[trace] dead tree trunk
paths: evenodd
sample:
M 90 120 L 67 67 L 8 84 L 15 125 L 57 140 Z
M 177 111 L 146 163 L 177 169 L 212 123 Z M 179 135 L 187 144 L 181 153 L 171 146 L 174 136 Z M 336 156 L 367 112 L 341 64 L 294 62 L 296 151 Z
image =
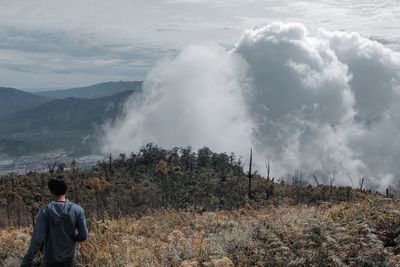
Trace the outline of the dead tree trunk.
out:
M 364 176 L 361 180 L 360 185 L 360 190 L 363 190 L 364 182 Z
M 112 169 L 112 155 L 110 152 L 109 159 L 109 163 L 108 170 L 109 168 L 109 173 L 111 173 Z
M 320 186 L 320 184 L 317 177 L 316 176 L 314 171 L 313 173 L 313 177 L 316 182 L 318 187 Z
M 48 169 L 50 174 L 53 174 L 54 173 L 57 162 L 56 160 L 53 165 L 48 164 Z
M 248 198 L 251 199 L 252 199 L 252 192 L 251 194 L 252 182 L 251 184 L 252 180 L 252 149 L 251 147 L 250 156 L 249 170 L 248 175 Z
M 267 175 L 267 179 L 269 182 L 270 178 L 270 164 L 269 160 L 266 161 Z

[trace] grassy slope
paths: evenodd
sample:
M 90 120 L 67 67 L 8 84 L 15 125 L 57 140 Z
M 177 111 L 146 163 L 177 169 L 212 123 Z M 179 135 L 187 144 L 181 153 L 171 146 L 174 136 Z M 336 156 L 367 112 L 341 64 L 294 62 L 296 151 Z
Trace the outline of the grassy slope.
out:
M 137 219 L 129 217 L 112 220 L 99 220 L 91 219 L 89 223 L 91 230 L 88 241 L 79 246 L 79 257 L 80 266 L 233 266 L 400 266 L 399 243 L 394 237 L 400 222 L 399 214 L 400 206 L 398 202 L 378 196 L 371 195 L 360 201 L 343 203 L 323 203 L 319 205 L 269 205 L 259 208 L 254 208 L 249 204 L 239 210 L 201 213 L 190 211 L 157 210 Z M 28 246 L 30 228 L 17 229 L 10 228 L 0 231 L 0 258 L 4 266 L 17 266 L 20 258 Z

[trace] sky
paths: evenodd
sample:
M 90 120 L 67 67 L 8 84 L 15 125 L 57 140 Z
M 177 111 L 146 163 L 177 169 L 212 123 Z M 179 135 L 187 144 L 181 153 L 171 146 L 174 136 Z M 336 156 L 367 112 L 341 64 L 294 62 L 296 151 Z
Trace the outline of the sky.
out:
M 400 32 L 400 2 L 396 0 L 373 1 L 369 0 L 304 1 L 290 0 L 212 0 L 149 0 L 143 1 L 129 0 L 78 0 L 65 1 L 43 0 L 32 1 L 28 0 L 0 0 L 0 85 L 34 91 L 65 88 L 87 85 L 105 81 L 132 80 L 144 80 L 152 68 L 162 59 L 175 57 L 188 45 L 216 44 L 229 48 L 234 47 L 244 30 L 264 25 L 275 21 L 286 22 L 298 22 L 304 24 L 311 33 L 317 31 L 321 27 L 331 31 L 342 30 L 349 32 L 357 32 L 366 37 L 379 41 L 392 49 L 399 50 Z

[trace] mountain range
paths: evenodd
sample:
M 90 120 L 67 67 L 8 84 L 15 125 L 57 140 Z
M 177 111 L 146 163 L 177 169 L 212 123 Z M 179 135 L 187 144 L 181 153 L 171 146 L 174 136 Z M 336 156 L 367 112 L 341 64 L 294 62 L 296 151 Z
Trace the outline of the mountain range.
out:
M 73 88 L 60 90 L 44 91 L 40 91 L 35 93 L 37 95 L 57 99 L 61 99 L 70 97 L 81 98 L 85 98 L 89 99 L 108 96 L 118 93 L 126 91 L 140 91 L 142 87 L 142 81 L 121 81 L 117 82 L 106 82 L 98 84 L 82 87 Z
M 56 91 L 42 92 L 38 95 L 11 88 L 0 88 L 0 153 L 9 157 L 14 157 L 44 153 L 56 150 L 60 150 L 72 155 L 85 155 L 95 152 L 102 125 L 107 121 L 114 120 L 121 111 L 126 100 L 132 95 L 141 91 L 142 82 L 109 82 L 85 87 L 62 90 L 58 93 Z
M 0 118 L 8 115 L 25 109 L 43 104 L 47 102 L 51 101 L 51 99 L 47 97 L 42 96 L 33 94 L 12 88 L 4 87 L 0 87 Z

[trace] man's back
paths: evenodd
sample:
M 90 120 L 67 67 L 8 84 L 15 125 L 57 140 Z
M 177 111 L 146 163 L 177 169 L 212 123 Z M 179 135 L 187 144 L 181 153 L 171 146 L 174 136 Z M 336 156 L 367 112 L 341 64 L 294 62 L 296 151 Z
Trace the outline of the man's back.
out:
M 40 210 L 35 228 L 33 233 L 30 247 L 24 259 L 22 266 L 30 266 L 30 265 L 35 253 L 40 249 L 44 241 L 44 258 L 45 266 L 69 266 L 67 265 L 62 265 L 71 261 L 72 267 L 76 256 L 76 242 L 83 242 L 87 237 L 87 230 L 84 213 L 83 209 L 78 205 L 68 200 L 64 201 L 52 201 Z
M 67 200 L 65 202 L 51 201 L 46 207 L 48 214 L 48 231 L 44 242 L 45 246 L 45 263 L 63 262 L 75 256 L 75 250 L 76 242 L 84 241 L 86 239 L 87 233 L 83 210 L 79 205 L 75 204 Z M 75 233 L 77 229 L 78 234 Z

